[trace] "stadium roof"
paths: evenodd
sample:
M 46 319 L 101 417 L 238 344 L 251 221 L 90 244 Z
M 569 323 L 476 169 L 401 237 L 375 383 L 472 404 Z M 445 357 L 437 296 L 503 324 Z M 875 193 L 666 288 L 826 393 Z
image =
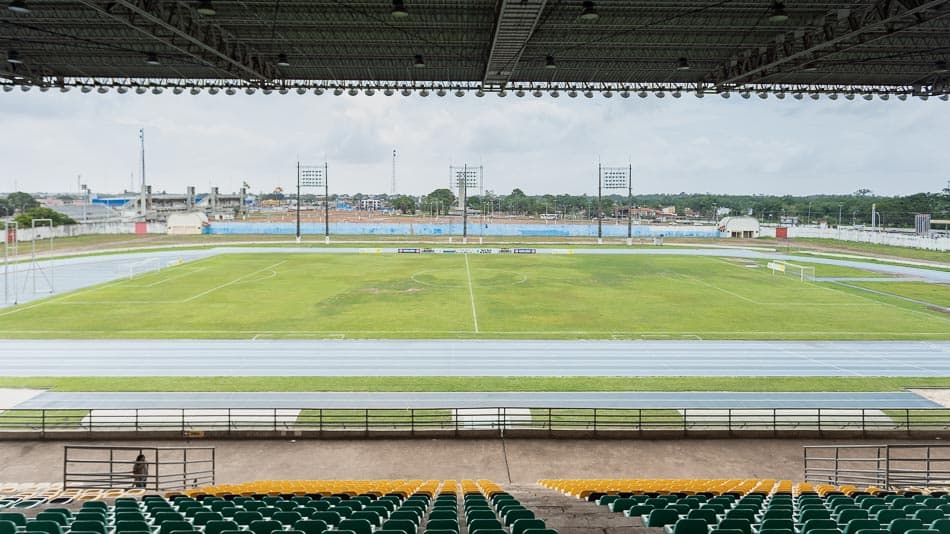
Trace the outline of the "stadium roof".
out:
M 647 0 L 643 1 L 493 0 L 0 0 L 7 5 L 0 15 L 0 43 L 9 60 L 0 67 L 0 81 L 8 91 L 14 85 L 49 87 L 80 86 L 86 91 L 116 88 L 195 90 L 333 91 L 337 94 L 409 91 L 438 93 L 497 92 L 603 95 L 655 92 L 749 93 L 808 94 L 946 95 L 950 89 L 947 64 L 950 57 L 950 0 Z

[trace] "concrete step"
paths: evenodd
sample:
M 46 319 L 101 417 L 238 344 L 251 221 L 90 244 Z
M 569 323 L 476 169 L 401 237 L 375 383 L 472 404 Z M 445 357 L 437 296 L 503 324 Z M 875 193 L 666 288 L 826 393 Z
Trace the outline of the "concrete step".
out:
M 662 529 L 644 527 L 640 519 L 627 517 L 620 513 L 613 513 L 606 507 L 571 497 L 535 484 L 507 484 L 502 487 L 516 498 L 527 508 L 531 510 L 551 528 L 557 529 L 560 534 L 615 534 L 624 533 L 647 534 L 662 534 Z

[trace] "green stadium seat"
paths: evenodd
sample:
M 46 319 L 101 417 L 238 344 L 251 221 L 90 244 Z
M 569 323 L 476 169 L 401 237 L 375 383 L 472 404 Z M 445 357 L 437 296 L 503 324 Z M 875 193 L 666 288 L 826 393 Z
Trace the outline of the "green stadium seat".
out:
M 417 534 L 417 529 L 418 527 L 416 523 L 407 519 L 390 519 L 383 523 L 383 529 L 388 530 L 400 530 L 408 534 Z
M 275 513 L 272 517 L 273 520 L 277 521 L 283 525 L 289 526 L 302 519 L 302 515 L 300 513 L 292 511 L 284 511 L 282 510 Z
M 478 509 L 472 510 L 466 513 L 466 521 L 469 523 L 474 520 L 484 519 L 489 520 L 498 519 L 495 513 L 489 509 L 485 509 Z
M 160 511 L 153 514 L 152 518 L 152 522 L 157 526 L 161 525 L 167 521 L 183 521 L 184 517 L 179 512 L 173 511 Z
M 174 531 L 189 531 L 194 530 L 190 522 L 183 520 L 166 520 L 160 525 L 158 534 L 170 534 Z
M 922 521 L 926 526 L 937 520 L 945 517 L 944 513 L 940 510 L 928 508 L 922 508 L 924 509 L 917 510 L 911 517 Z
M 69 518 L 64 514 L 60 512 L 55 512 L 45 511 L 37 514 L 34 520 L 54 521 L 63 527 L 67 526 L 69 522 Z
M 64 534 L 61 526 L 58 522 L 51 520 L 45 520 L 35 519 L 27 522 L 25 530 L 27 532 L 33 532 L 51 534 Z
M 408 520 L 413 522 L 418 527 L 421 520 L 421 514 L 415 509 L 406 509 L 404 506 L 390 514 L 389 519 L 392 520 Z
M 794 529 L 776 528 L 769 528 L 767 529 L 753 530 L 758 534 L 794 534 Z M 779 520 L 772 520 L 775 521 L 781 521 Z
M 762 534 L 761 530 L 780 530 L 792 532 L 795 532 L 795 527 L 794 522 L 790 519 L 766 519 L 759 524 L 757 529 L 753 527 L 753 531 Z
M 708 526 L 704 519 L 680 519 L 674 523 L 663 526 L 665 534 L 708 534 Z
M 930 530 L 936 530 L 943 534 L 950 534 L 950 518 L 946 518 L 944 519 L 939 519 L 930 524 Z
M 73 517 L 73 521 L 83 520 L 107 522 L 107 514 L 98 510 L 86 510 L 77 512 Z M 136 512 L 129 512 L 137 515 L 138 520 L 144 520 L 144 516 L 140 513 Z
M 819 506 L 818 508 L 811 508 L 800 512 L 798 516 L 798 522 L 802 524 L 812 519 L 831 519 L 831 512 L 823 507 Z
M 248 530 L 254 534 L 270 534 L 275 531 L 283 530 L 283 525 L 278 521 L 270 519 L 254 520 L 248 526 Z
M 799 534 L 809 534 L 812 530 L 816 530 L 820 529 L 825 530 L 838 530 L 837 522 L 832 519 L 810 519 L 805 521 L 798 530 Z
M 609 508 L 612 512 L 622 512 L 636 505 L 640 504 L 640 500 L 635 498 L 618 498 L 607 504 Z
M 524 534 L 525 531 L 533 529 L 546 529 L 546 526 L 543 520 L 537 519 L 519 519 L 513 523 L 510 529 L 510 534 Z
M 542 529 L 527 529 L 523 531 L 523 534 L 559 534 L 557 530 L 548 528 L 544 528 Z
M 853 519 L 846 524 L 842 530 L 843 534 L 857 534 L 858 531 L 863 530 L 874 530 L 882 528 L 876 519 Z
M 248 526 L 251 522 L 259 520 L 263 520 L 263 516 L 259 512 L 255 511 L 248 511 L 239 511 L 235 513 L 233 518 L 236 523 L 241 526 Z
M 382 518 L 378 512 L 374 510 L 368 510 L 365 508 L 362 510 L 356 511 L 351 515 L 349 519 L 360 520 L 367 520 L 374 527 L 381 527 L 382 523 Z
M 343 518 L 338 512 L 334 511 L 326 510 L 328 511 L 319 511 L 313 514 L 310 519 L 313 520 L 319 520 L 325 522 L 327 525 L 334 526 L 338 525 Z
M 742 531 L 733 529 L 710 528 L 709 534 L 744 534 Z
M 348 518 L 341 521 L 337 528 L 340 530 L 349 530 L 354 532 L 357 534 L 373 534 L 373 525 L 369 520 L 365 519 Z
M 474 531 L 470 530 L 468 534 L 508 534 L 508 532 L 503 529 L 479 529 Z
M 652 506 L 644 504 L 637 504 L 628 509 L 623 511 L 623 514 L 628 517 L 640 517 L 648 514 L 654 509 Z
M 714 525 L 718 523 L 717 515 L 715 510 L 706 508 L 691 509 L 687 515 L 686 519 L 699 519 L 704 521 L 708 525 Z
M 101 501 L 87 501 L 83 503 L 81 509 L 83 510 L 92 508 L 96 509 L 100 509 L 106 511 L 108 510 L 108 503 Z
M 124 520 L 115 522 L 115 529 L 116 533 L 121 534 L 128 532 L 133 532 L 150 531 L 151 527 L 149 523 L 143 520 Z
M 426 526 L 426 532 L 432 530 L 449 531 L 453 531 L 458 534 L 462 531 L 457 520 L 451 519 L 432 519 L 430 518 Z
M 297 522 L 293 525 L 293 529 L 307 534 L 320 534 L 330 528 L 330 527 L 325 521 L 313 519 L 303 519 Z
M 485 518 L 470 520 L 467 525 L 469 533 L 478 530 L 492 530 L 503 529 L 503 526 L 501 522 L 494 518 L 491 519 Z
M 510 527 L 516 520 L 525 519 L 534 519 L 535 515 L 532 511 L 524 508 L 519 508 L 517 509 L 510 509 L 503 515 L 505 525 Z
M 917 519 L 900 518 L 891 521 L 887 528 L 890 534 L 905 534 L 908 530 L 917 529 L 924 529 L 924 525 L 923 522 Z
M 907 534 L 939 534 L 939 531 L 937 531 L 929 529 L 913 529 L 908 531 L 907 530 Z
M 457 519 L 458 515 L 457 510 L 450 510 L 436 509 L 429 513 L 429 520 L 453 519 Z
M 744 534 L 752 534 L 752 526 L 750 520 L 743 518 L 723 518 L 718 525 L 710 527 L 710 530 L 736 530 L 740 531 Z
M 16 534 L 17 530 L 17 526 L 14 522 L 5 520 L 0 520 L 0 534 Z
M 85 532 L 95 532 L 99 534 L 107 534 L 108 530 L 106 524 L 100 521 L 82 520 L 75 520 L 70 525 L 70 532 L 82 531 Z
M 231 530 L 239 530 L 240 528 L 238 524 L 234 521 L 221 519 L 223 520 L 212 520 L 207 522 L 204 526 L 203 530 L 204 534 L 220 534 L 224 531 Z
M 657 527 L 662 527 L 668 524 L 672 524 L 679 520 L 679 514 L 677 510 L 673 509 L 654 509 L 646 515 L 641 516 L 644 526 L 656 528 Z

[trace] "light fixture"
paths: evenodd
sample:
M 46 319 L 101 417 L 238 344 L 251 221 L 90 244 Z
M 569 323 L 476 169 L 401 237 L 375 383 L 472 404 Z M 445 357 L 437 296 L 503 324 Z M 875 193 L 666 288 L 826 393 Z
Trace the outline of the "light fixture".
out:
M 549 94 L 552 98 L 558 98 L 560 95 L 559 91 L 555 89 L 553 90 L 551 90 Z
M 809 95 L 812 100 L 819 100 L 820 96 L 821 95 L 817 92 L 813 92 L 809 94 Z
M 216 10 L 213 5 L 211 0 L 200 0 L 196 9 L 197 13 L 206 16 L 212 16 L 216 15 Z
M 863 100 L 870 101 L 873 99 L 873 93 L 868 92 L 862 95 Z
M 837 92 L 832 92 L 832 93 L 828 95 L 828 97 L 829 99 L 834 101 L 838 99 L 838 95 L 839 96 Z
M 720 96 L 725 99 L 726 99 L 730 98 L 731 94 L 729 91 L 724 91 L 720 93 Z
M 158 86 L 152 88 L 152 93 L 156 95 L 160 94 L 162 93 L 164 89 L 162 87 Z
M 424 88 L 419 91 L 419 95 L 422 97 L 426 97 L 430 94 L 428 89 Z
M 343 88 L 337 87 L 333 89 L 333 94 L 336 96 L 341 96 L 344 92 Z
M 63 93 L 68 93 L 71 89 L 71 87 L 69 86 L 65 86 L 65 85 L 60 87 L 60 91 Z M 7 87 L 9 86 L 4 86 Z M 12 86 L 11 89 L 12 91 Z
M 649 95 L 648 94 L 645 90 L 641 90 L 637 93 L 640 98 L 645 98 Z
M 141 95 L 145 94 L 147 92 L 147 88 L 142 86 L 138 86 L 135 90 L 136 94 Z
M 325 93 L 325 89 L 321 87 L 316 87 L 313 91 L 316 96 L 320 96 L 324 94 Z
M 352 87 L 348 89 L 347 93 L 351 96 L 356 96 L 359 94 L 359 90 L 357 88 L 353 87 Z
M 414 56 L 414 60 L 413 64 L 414 68 L 425 68 L 426 64 L 421 54 L 418 54 Z
M 173 92 L 175 95 L 179 95 L 183 93 L 184 91 L 185 90 L 181 87 L 177 86 L 173 88 Z
M 665 96 L 665 92 L 661 90 L 659 90 L 654 93 L 654 95 L 655 97 L 660 98 L 664 98 Z
M 7 62 L 11 64 L 22 64 L 22 60 L 19 57 L 19 53 L 16 49 L 12 49 L 8 51 Z
M 247 87 L 246 89 L 245 87 L 245 93 L 248 95 L 252 95 L 256 92 L 255 88 L 251 87 Z
M 520 98 L 524 97 L 526 93 L 525 92 L 522 88 L 519 88 L 515 93 L 516 96 Z
M 214 95 L 218 94 L 220 90 L 218 87 L 213 86 L 208 88 L 208 92 L 210 95 Z
M 374 95 L 376 91 L 375 89 L 370 87 L 371 88 L 368 88 L 364 89 L 364 94 L 367 96 L 372 96 Z
M 629 91 L 625 89 L 619 93 L 620 96 L 625 99 L 629 98 L 631 95 Z
M 39 89 L 40 89 L 41 92 L 49 92 L 47 91 L 51 88 L 47 85 L 41 85 Z
M 277 62 L 277 66 L 282 67 L 289 67 L 290 65 L 287 54 L 281 52 L 278 56 Z
M 444 87 L 439 87 L 439 88 L 436 92 L 437 96 L 442 97 L 446 96 L 447 92 Z
M 481 89 L 478 89 L 475 94 L 475 96 L 481 98 L 485 96 L 485 92 Z
M 405 97 L 407 97 L 411 95 L 412 93 L 411 89 L 407 87 L 402 89 L 401 94 Z
M 268 95 L 272 94 L 273 90 L 272 88 L 268 87 L 265 88 L 261 90 L 264 95 Z
M 855 99 L 855 93 L 851 92 L 849 92 L 844 95 L 847 100 L 852 101 Z
M 800 91 L 793 93 L 793 98 L 795 98 L 797 100 L 801 100 L 804 98 L 804 94 Z
M 603 97 L 608 98 L 612 98 L 613 94 L 612 91 L 608 90 L 602 93 Z
M 938 98 L 943 101 L 947 101 L 950 100 L 950 95 L 949 95 L 945 93 L 941 95 Z
M 297 89 L 296 87 L 296 92 L 298 95 L 302 95 L 306 94 L 307 90 L 305 87 L 298 87 Z
M 532 93 L 533 96 L 537 98 L 541 98 L 543 95 L 542 91 L 539 89 L 535 89 Z
M 29 92 L 33 86 L 25 84 L 23 85 L 21 85 L 20 88 L 22 92 Z
M 14 87 L 11 85 L 3 85 L 3 91 L 5 92 L 9 92 L 13 91 Z
M 802 69 L 805 72 L 814 72 L 818 70 L 816 65 L 814 63 L 811 63 L 804 65 Z
M 950 69 L 948 69 L 948 63 L 944 60 L 937 60 L 935 63 L 935 68 L 934 72 L 938 74 L 944 74 L 950 72 Z
M 759 98 L 764 100 L 768 98 L 768 92 L 763 90 L 763 91 L 758 92 L 757 95 Z
M 390 87 L 386 87 L 383 91 L 384 96 L 393 96 L 395 93 L 394 89 Z
M 906 101 L 908 96 L 906 93 L 902 93 L 898 95 L 897 94 L 897 98 L 902 101 Z
M 595 9 L 593 1 L 589 0 L 585 0 L 582 4 L 582 11 L 580 15 L 579 14 L 579 19 L 585 21 L 592 21 L 597 20 L 599 16 Z
M 459 88 L 454 93 L 456 97 L 463 97 L 465 94 L 465 92 L 460 88 Z
M 403 19 L 408 18 L 409 14 L 405 7 L 403 0 L 392 0 L 391 17 L 395 19 Z
M 700 99 L 704 98 L 705 94 L 702 90 L 697 88 L 695 92 L 695 96 Z
M 548 70 L 555 70 L 557 67 L 554 56 L 548 55 L 545 60 L 545 66 L 544 68 Z
M 889 94 L 885 92 L 886 93 L 880 93 L 879 96 L 880 100 L 885 101 L 889 100 L 890 95 Z
M 199 95 L 201 92 L 201 88 L 197 87 L 192 87 L 189 92 L 190 92 L 191 95 Z
M 126 94 L 128 91 L 128 87 L 124 86 L 120 86 L 115 90 L 120 94 Z
M 685 71 L 690 69 L 690 66 L 687 58 L 685 57 L 681 57 L 679 58 L 678 59 L 677 70 L 681 71 Z
M 922 94 L 918 95 L 919 99 L 923 101 L 927 101 L 929 99 L 929 95 L 925 94 Z
M 584 93 L 583 93 L 586 98 L 593 98 L 593 92 L 588 89 L 589 90 L 585 90 Z
M 578 95 L 577 91 L 573 89 L 570 89 L 567 94 L 571 98 L 576 98 Z
M 772 2 L 772 3 L 769 9 L 768 16 L 768 20 L 773 23 L 785 23 L 789 18 L 785 10 L 784 2 L 776 0 Z
M 225 89 L 225 93 L 230 96 L 232 96 L 236 94 L 236 89 L 232 87 L 228 87 Z
M 503 89 L 498 92 L 498 97 L 503 98 L 507 96 L 507 92 Z
M 20 14 L 27 14 L 31 13 L 31 9 L 27 6 L 25 0 L 12 0 L 7 6 L 8 10 Z
M 745 90 L 740 93 L 740 96 L 744 99 L 748 100 L 751 96 L 751 92 L 749 90 Z
M 158 58 L 157 53 L 153 52 L 148 52 L 146 55 L 145 64 L 153 66 L 156 66 L 161 64 Z
M 282 88 L 278 89 L 279 94 L 284 95 L 288 94 L 289 92 L 289 88 L 285 87 L 280 87 Z
M 670 94 L 675 98 L 681 98 L 682 94 L 679 88 L 677 88 Z

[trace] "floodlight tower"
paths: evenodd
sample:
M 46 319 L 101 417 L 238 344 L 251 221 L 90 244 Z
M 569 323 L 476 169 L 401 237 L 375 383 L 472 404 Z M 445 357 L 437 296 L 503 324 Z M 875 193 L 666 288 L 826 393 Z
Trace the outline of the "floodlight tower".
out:
M 144 222 L 147 218 L 146 195 L 146 171 L 145 156 L 144 133 L 144 127 L 140 131 L 141 163 L 141 180 L 140 203 L 140 212 Z

